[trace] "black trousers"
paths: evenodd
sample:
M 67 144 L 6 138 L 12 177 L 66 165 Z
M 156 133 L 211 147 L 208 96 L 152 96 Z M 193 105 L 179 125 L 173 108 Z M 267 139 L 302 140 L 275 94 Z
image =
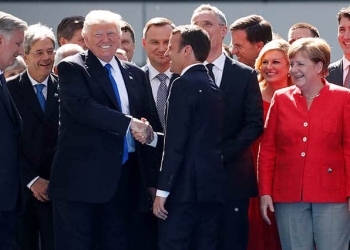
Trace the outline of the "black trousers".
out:
M 219 229 L 218 250 L 246 250 L 248 243 L 249 223 L 248 218 L 249 198 L 237 201 L 228 201 L 223 207 L 220 219 Z
M 16 222 L 15 245 L 16 245 L 15 249 L 26 250 L 52 250 L 54 247 L 54 242 L 52 206 L 52 201 L 42 202 L 35 199 L 35 197 L 30 194 L 25 195 L 31 195 L 31 197 L 26 197 L 25 205 L 25 209 L 23 213 L 17 218 Z
M 212 203 L 196 202 L 194 203 L 176 203 L 166 204 L 165 208 L 169 212 L 167 220 L 160 220 L 159 218 L 158 245 L 160 250 L 186 250 L 190 248 L 190 241 L 191 243 L 191 249 L 202 250 L 216 250 L 217 238 L 217 231 L 219 219 L 219 215 L 221 210 L 221 203 Z
M 11 250 L 13 246 L 14 239 L 15 233 L 15 229 L 16 209 L 9 211 L 0 211 L 0 250 Z
M 100 204 L 96 204 L 80 202 L 71 202 L 53 201 L 54 225 L 54 240 L 55 250 L 127 250 L 127 239 L 128 203 L 128 190 L 129 170 L 126 163 L 122 168 L 122 171 L 116 192 L 111 200 L 105 203 Z

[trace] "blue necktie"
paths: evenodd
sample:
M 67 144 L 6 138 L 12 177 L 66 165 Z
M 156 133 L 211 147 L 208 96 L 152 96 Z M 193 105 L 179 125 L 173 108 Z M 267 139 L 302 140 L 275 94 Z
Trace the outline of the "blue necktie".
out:
M 46 101 L 42 91 L 45 86 L 44 84 L 36 84 L 35 87 L 37 91 L 37 97 L 41 107 L 44 112 L 45 112 Z
M 7 104 L 4 104 L 10 108 L 11 108 L 11 105 L 9 95 L 6 84 L 6 80 L 3 74 L 1 74 L 0 77 L 0 85 L 1 85 L 0 87 L 3 93 L 4 101 Z
M 112 75 L 111 70 L 112 66 L 109 64 L 107 64 L 104 66 L 107 70 L 108 74 L 110 80 L 112 84 L 113 89 L 115 93 L 116 98 L 121 111 L 122 113 L 122 108 L 121 101 L 118 89 L 117 84 L 115 80 Z M 124 138 L 123 151 L 123 155 L 122 164 L 124 164 L 128 159 L 128 145 L 126 135 Z
M 209 63 L 205 66 L 207 67 L 209 76 L 211 77 L 214 83 L 216 83 L 215 80 L 214 73 L 213 75 L 213 70 L 214 64 L 210 63 Z

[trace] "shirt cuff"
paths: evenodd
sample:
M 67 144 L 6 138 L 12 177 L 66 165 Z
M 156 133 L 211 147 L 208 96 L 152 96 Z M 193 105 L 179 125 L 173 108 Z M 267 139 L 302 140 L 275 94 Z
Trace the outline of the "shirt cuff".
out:
M 156 195 L 157 196 L 161 197 L 166 198 L 169 196 L 170 192 L 165 191 L 161 190 L 157 190 Z
M 38 176 L 34 178 L 31 182 L 27 184 L 27 188 L 28 186 L 29 190 L 34 183 L 39 177 L 40 176 Z
M 148 145 L 155 148 L 157 144 L 158 140 L 158 136 L 156 132 L 153 132 L 154 136 L 154 137 L 153 141 L 148 144 L 146 145 Z

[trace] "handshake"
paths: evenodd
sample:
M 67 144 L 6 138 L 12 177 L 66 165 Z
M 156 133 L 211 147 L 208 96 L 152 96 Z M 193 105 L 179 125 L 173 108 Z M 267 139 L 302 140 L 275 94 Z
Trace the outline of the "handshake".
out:
M 154 139 L 154 135 L 153 130 L 151 126 L 148 121 L 145 118 L 141 118 L 141 120 L 134 118 L 132 118 L 130 126 L 132 135 L 135 139 L 136 140 L 143 144 L 147 144 L 151 143 Z

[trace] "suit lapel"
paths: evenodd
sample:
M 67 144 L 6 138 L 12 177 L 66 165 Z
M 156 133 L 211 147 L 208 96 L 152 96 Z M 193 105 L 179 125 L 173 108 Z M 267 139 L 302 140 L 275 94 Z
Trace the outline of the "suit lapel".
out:
M 54 77 L 50 75 L 48 79 L 48 85 L 47 94 L 46 107 L 45 114 L 48 118 L 50 116 L 53 111 L 54 111 L 58 104 L 58 98 L 57 85 L 57 81 L 55 81 Z
M 31 110 L 32 110 L 34 114 L 42 120 L 45 118 L 44 113 L 40 105 L 35 92 L 32 84 L 28 76 L 28 74 L 26 70 L 21 76 L 20 80 L 19 81 L 19 94 L 23 100 Z
M 87 70 L 97 83 L 99 83 L 110 99 L 115 107 L 118 111 L 121 111 L 121 108 L 120 108 L 111 83 L 107 72 L 95 55 L 94 55 L 88 50 L 85 63 L 85 66 Z
M 226 57 L 223 71 L 222 79 L 220 85 L 220 89 L 224 91 L 226 90 L 224 89 L 229 89 L 230 87 L 229 85 L 233 84 L 235 78 L 234 76 L 236 73 L 232 66 L 235 62 L 230 59 Z

